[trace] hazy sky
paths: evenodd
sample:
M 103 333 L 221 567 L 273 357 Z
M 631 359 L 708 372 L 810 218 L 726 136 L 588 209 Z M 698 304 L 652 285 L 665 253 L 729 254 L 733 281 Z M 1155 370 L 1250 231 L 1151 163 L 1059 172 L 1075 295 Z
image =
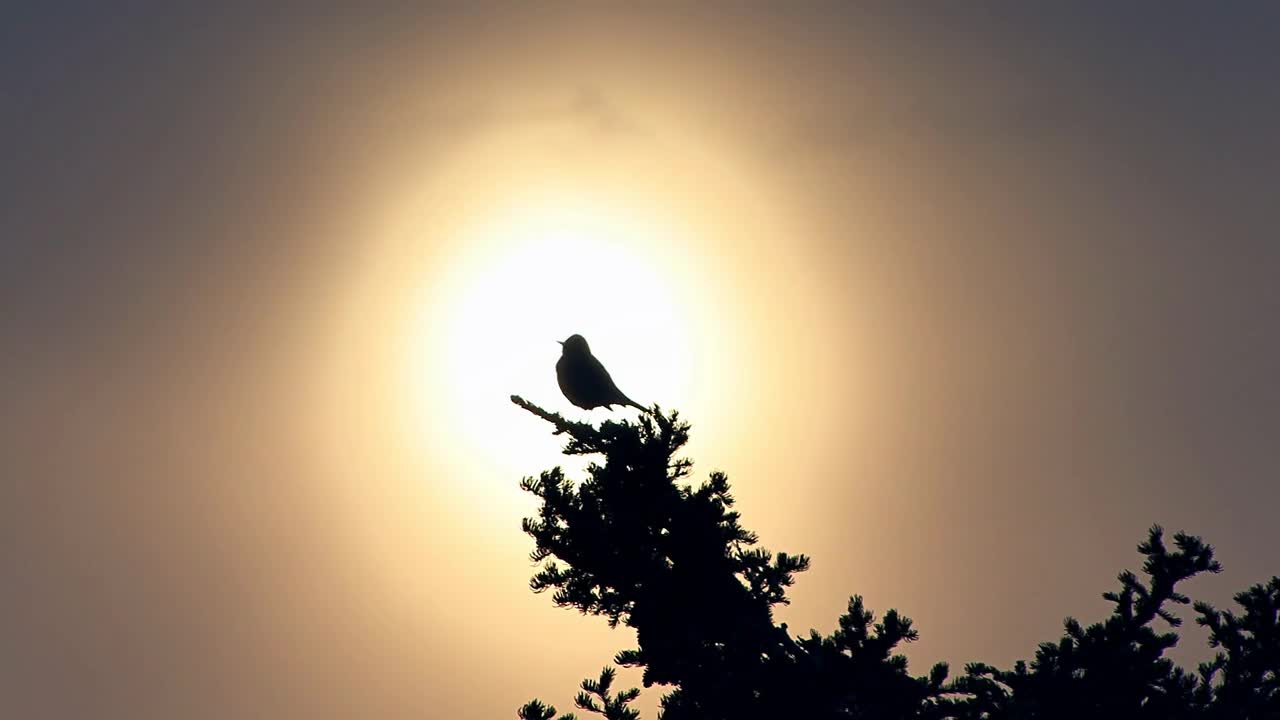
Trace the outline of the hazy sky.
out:
M 1139 565 L 1133 548 L 1153 522 L 1203 535 L 1217 548 L 1226 572 L 1189 585 L 1192 596 L 1217 602 L 1280 571 L 1280 325 L 1280 7 L 1273 3 L 996 3 L 768 4 L 605 12 L 544 3 L 458 10 L 312 10 L 52 2 L 6 8 L 0 40 L 0 716 L 28 718 L 504 718 L 534 695 L 566 708 L 576 685 L 634 639 L 531 594 L 518 479 L 554 463 L 557 438 L 504 400 L 512 392 L 568 412 L 553 386 L 554 340 L 581 330 L 630 396 L 686 412 L 699 474 L 723 468 L 764 547 L 813 556 L 780 617 L 795 631 L 831 630 L 850 593 L 914 617 L 923 637 L 908 650 L 916 674 L 937 660 L 1009 663 L 1059 635 L 1062 617 L 1101 618 L 1117 571 Z M 1177 658 L 1200 658 L 1204 635 L 1187 627 Z

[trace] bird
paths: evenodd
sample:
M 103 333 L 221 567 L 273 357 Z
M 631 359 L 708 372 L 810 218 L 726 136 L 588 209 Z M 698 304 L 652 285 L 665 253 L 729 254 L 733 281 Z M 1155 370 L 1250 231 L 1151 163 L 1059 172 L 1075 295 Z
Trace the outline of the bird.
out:
M 602 363 L 592 354 L 585 338 L 577 333 L 560 342 L 562 349 L 562 354 L 556 365 L 557 378 L 559 386 L 566 398 L 576 406 L 585 409 L 601 407 L 611 410 L 613 405 L 630 406 L 647 412 L 646 408 L 627 397 L 616 385 Z

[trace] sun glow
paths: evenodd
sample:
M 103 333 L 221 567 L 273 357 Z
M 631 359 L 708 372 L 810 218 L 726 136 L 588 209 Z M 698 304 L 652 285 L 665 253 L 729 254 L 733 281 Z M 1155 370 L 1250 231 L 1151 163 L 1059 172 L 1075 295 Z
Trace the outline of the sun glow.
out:
M 642 405 L 659 404 L 701 424 L 689 452 L 716 457 L 742 442 L 758 403 L 746 405 L 773 347 L 746 318 L 784 316 L 790 334 L 819 326 L 812 308 L 791 301 L 785 252 L 759 260 L 774 238 L 785 237 L 764 191 L 742 181 L 752 174 L 719 159 L 706 138 L 636 136 L 581 138 L 565 129 L 533 127 L 494 131 L 456 148 L 448 157 L 406 162 L 404 174 L 391 174 L 380 193 L 388 199 L 369 216 L 368 242 L 353 247 L 351 280 L 338 305 L 326 384 L 339 408 L 322 444 L 344 467 L 371 455 L 413 478 L 432 510 L 492 535 L 480 528 L 509 528 L 531 509 L 532 498 L 518 488 L 518 478 L 563 464 L 574 478 L 583 463 L 564 457 L 546 425 L 509 403 L 513 393 L 570 418 L 592 422 L 637 416 L 635 409 L 584 411 L 570 404 L 557 387 L 554 368 L 561 351 L 556 341 L 581 333 L 624 392 Z
M 581 195 L 571 198 L 539 198 L 494 212 L 459 231 L 459 252 L 438 282 L 429 287 L 414 367 L 436 367 L 420 385 L 420 409 L 427 428 L 439 421 L 435 409 L 446 403 L 469 448 L 452 448 L 469 456 L 492 458 L 495 445 L 503 448 L 505 457 L 520 458 L 520 467 L 497 467 L 505 472 L 531 472 L 530 459 L 545 458 L 553 465 L 564 459 L 553 456 L 557 448 L 507 401 L 515 393 L 572 417 L 604 418 L 607 410 L 583 411 L 570 405 L 559 393 L 553 368 L 561 350 L 556 342 L 576 332 L 584 335 L 624 391 L 643 404 L 687 403 L 699 395 L 698 373 L 711 350 L 698 340 L 705 335 L 706 313 L 692 297 L 699 262 L 677 227 L 663 225 L 635 210 Z

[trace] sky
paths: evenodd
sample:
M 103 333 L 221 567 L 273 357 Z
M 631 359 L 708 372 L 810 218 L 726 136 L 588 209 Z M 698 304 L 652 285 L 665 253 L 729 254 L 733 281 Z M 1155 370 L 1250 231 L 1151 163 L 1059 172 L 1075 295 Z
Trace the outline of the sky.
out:
M 592 9 L 556 3 L 308 10 L 283 6 L 48 2 L 7 7 L 0 29 L 0 610 L 0 716 L 31 718 L 504 718 L 533 696 L 569 707 L 575 686 L 635 639 L 532 594 L 520 479 L 562 461 L 545 425 L 506 402 L 512 393 L 581 418 L 554 386 L 555 341 L 581 331 L 629 396 L 679 410 L 693 425 L 695 476 L 725 470 L 747 525 L 767 548 L 812 556 L 778 620 L 829 633 L 852 593 L 914 618 L 922 638 L 907 650 L 917 675 L 935 661 L 1011 663 L 1059 636 L 1063 617 L 1102 618 L 1117 572 L 1140 565 L 1134 547 L 1153 522 L 1205 536 L 1226 568 L 1186 590 L 1213 603 L 1280 572 L 1279 501 L 1280 227 L 1280 8 L 1265 2 L 720 4 Z M 1179 661 L 1204 658 L 1203 633 L 1184 625 Z

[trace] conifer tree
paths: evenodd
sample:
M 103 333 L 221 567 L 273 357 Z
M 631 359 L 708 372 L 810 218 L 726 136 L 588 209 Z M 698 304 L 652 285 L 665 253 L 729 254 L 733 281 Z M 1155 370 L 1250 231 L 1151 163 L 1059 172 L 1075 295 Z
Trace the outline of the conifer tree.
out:
M 757 536 L 740 524 L 726 474 L 714 471 L 702 484 L 689 484 L 691 462 L 678 454 L 688 439 L 689 424 L 657 407 L 636 421 L 574 422 L 513 395 L 512 402 L 555 426 L 554 434 L 567 436 L 565 454 L 592 457 L 585 479 L 575 485 L 558 466 L 521 483 L 541 501 L 536 515 L 522 524 L 536 544 L 530 558 L 540 566 L 530 585 L 535 592 L 550 592 L 553 602 L 634 630 L 637 647 L 617 653 L 614 664 L 642 669 L 642 685 L 667 688 L 661 702 L 663 720 L 706 720 L 756 718 L 975 720 L 1086 718 L 1280 720 L 1280 577 L 1236 595 L 1242 615 L 1196 603 L 1195 610 L 1220 652 L 1194 674 L 1177 667 L 1164 654 L 1176 644 L 1180 618 L 1171 611 L 1192 601 L 1178 587 L 1198 574 L 1222 570 L 1210 547 L 1197 537 L 1177 532 L 1170 550 L 1158 525 L 1139 546 L 1144 578 L 1126 570 L 1119 575 L 1120 589 L 1103 594 L 1115 606 L 1109 618 L 1086 627 L 1068 617 L 1062 639 L 1041 645 L 1030 663 L 1020 661 L 1008 670 L 973 662 L 953 681 L 944 662 L 923 676 L 911 676 L 900 646 L 919 637 L 911 620 L 891 608 L 879 618 L 855 595 L 831 635 L 792 636 L 785 624 L 775 624 L 773 608 L 787 602 L 786 590 L 809 565 L 808 557 L 759 548 Z M 597 678 L 585 680 L 574 702 L 579 710 L 613 720 L 636 720 L 638 688 L 614 691 L 615 669 L 606 666 Z M 517 711 L 523 720 L 573 720 L 535 699 Z

